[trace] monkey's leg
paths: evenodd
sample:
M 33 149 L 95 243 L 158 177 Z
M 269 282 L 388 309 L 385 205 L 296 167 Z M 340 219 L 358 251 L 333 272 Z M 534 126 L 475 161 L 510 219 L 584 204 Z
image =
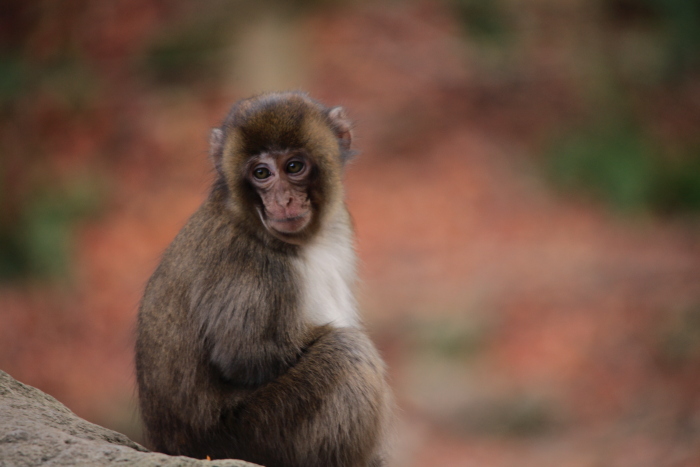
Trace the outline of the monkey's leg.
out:
M 363 331 L 347 328 L 338 329 L 324 327 L 317 329 L 317 336 L 294 367 L 277 379 L 253 391 L 242 404 L 230 411 L 225 418 L 228 431 L 235 435 L 234 449 L 248 458 L 268 466 L 353 466 L 382 465 L 379 459 L 389 397 L 384 380 L 384 366 L 375 349 Z M 222 443 L 221 448 L 226 452 L 226 445 Z

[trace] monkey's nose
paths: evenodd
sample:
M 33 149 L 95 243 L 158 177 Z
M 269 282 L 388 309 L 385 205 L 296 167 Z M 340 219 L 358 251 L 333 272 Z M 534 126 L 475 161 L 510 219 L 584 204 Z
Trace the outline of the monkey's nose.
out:
M 292 195 L 287 193 L 284 193 L 279 196 L 277 200 L 278 204 L 282 207 L 289 207 L 292 203 L 294 199 Z

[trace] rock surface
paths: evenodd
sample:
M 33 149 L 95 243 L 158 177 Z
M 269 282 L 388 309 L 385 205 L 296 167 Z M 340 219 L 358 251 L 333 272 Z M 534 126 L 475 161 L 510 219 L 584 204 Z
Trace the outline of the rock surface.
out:
M 0 467 L 51 465 L 86 465 L 105 466 L 118 464 L 168 467 L 177 466 L 190 466 L 255 467 L 255 464 L 234 460 L 222 460 L 210 461 L 170 456 L 150 451 L 121 434 L 88 422 L 78 417 L 54 398 L 30 386 L 20 383 L 4 372 L 0 370 Z

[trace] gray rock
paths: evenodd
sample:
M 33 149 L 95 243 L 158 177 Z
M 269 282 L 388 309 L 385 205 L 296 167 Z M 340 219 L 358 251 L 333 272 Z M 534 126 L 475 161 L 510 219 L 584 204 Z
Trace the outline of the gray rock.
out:
M 150 451 L 121 434 L 88 422 L 78 417 L 54 398 L 30 386 L 20 383 L 0 370 L 0 467 L 31 466 L 64 466 L 87 465 L 91 466 L 132 465 L 172 467 L 176 466 L 229 467 L 255 467 L 255 464 L 234 460 L 222 460 L 210 461 L 170 456 Z

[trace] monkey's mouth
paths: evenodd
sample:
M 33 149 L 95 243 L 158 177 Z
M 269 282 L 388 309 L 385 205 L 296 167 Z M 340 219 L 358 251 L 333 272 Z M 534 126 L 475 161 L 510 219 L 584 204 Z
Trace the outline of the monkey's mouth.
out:
M 308 224 L 310 220 L 310 209 L 298 215 L 284 218 L 278 218 L 268 217 L 267 220 L 269 227 L 282 234 L 292 234 L 297 233 L 305 228 Z

